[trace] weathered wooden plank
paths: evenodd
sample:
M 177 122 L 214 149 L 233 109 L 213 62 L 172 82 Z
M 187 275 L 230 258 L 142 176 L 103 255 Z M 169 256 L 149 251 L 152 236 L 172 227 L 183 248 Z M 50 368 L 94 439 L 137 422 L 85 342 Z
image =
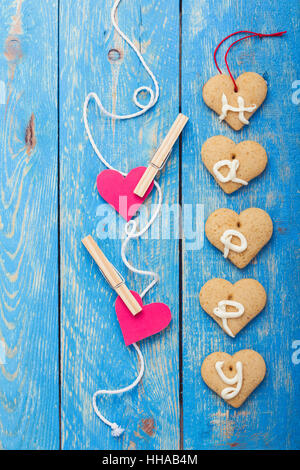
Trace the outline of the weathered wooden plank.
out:
M 188 449 L 210 448 L 221 449 L 285 449 L 299 446 L 297 391 L 299 384 L 299 366 L 292 364 L 292 340 L 299 338 L 298 304 L 294 275 L 297 218 L 295 197 L 298 168 L 295 138 L 297 131 L 296 118 L 297 108 L 292 102 L 292 82 L 297 79 L 296 59 L 296 31 L 298 24 L 297 6 L 294 2 L 252 1 L 198 1 L 188 0 L 183 3 L 182 104 L 184 112 L 192 117 L 183 146 L 183 203 L 204 203 L 205 219 L 215 208 L 226 207 L 240 211 L 252 205 L 268 210 L 274 222 L 274 235 L 271 242 L 250 266 L 241 271 L 229 263 L 205 239 L 203 251 L 186 251 L 184 259 L 183 366 L 184 446 Z M 264 32 L 273 32 L 288 29 L 286 38 L 245 41 L 231 50 L 229 61 L 235 76 L 244 71 L 254 71 L 264 76 L 268 82 L 269 92 L 265 103 L 242 132 L 236 134 L 225 124 L 219 124 L 217 118 L 202 102 L 202 85 L 217 72 L 213 62 L 213 49 L 221 39 L 232 32 L 241 29 L 247 29 Z M 233 340 L 226 336 L 200 308 L 198 297 L 201 286 L 211 277 L 223 277 L 231 281 L 251 276 L 262 282 L 268 294 L 268 302 L 264 312 Z M 268 370 L 264 383 L 239 410 L 231 409 L 208 389 L 201 380 L 200 369 L 204 357 L 213 351 L 224 350 L 230 353 L 243 348 L 252 348 L 264 355 Z M 230 197 L 225 195 L 202 165 L 200 151 L 202 143 L 210 136 L 222 134 L 238 141 L 248 139 L 256 140 L 266 147 L 269 157 L 269 164 L 264 174 Z M 224 70 L 224 47 L 220 50 L 219 59 Z
M 165 300 L 172 310 L 173 320 L 167 331 L 140 343 L 146 362 L 146 371 L 141 386 L 121 398 L 116 397 L 99 400 L 100 409 L 109 418 L 126 427 L 126 433 L 119 439 L 112 438 L 110 431 L 93 413 L 91 399 L 97 388 L 114 388 L 130 384 L 137 375 L 137 359 L 134 351 L 125 348 L 114 310 L 115 293 L 110 289 L 80 242 L 81 238 L 89 233 L 103 238 L 104 222 L 99 215 L 103 203 L 96 189 L 96 174 L 105 169 L 92 150 L 85 133 L 82 118 L 82 108 L 85 96 L 89 91 L 97 91 L 108 109 L 125 114 L 137 110 L 131 100 L 134 90 L 141 85 L 153 85 L 132 50 L 128 48 L 114 31 L 110 22 L 110 11 L 113 1 L 103 2 L 88 1 L 75 3 L 69 0 L 61 2 L 60 21 L 60 56 L 61 78 L 60 82 L 61 226 L 62 283 L 62 447 L 66 449 L 75 448 L 170 449 L 179 447 L 178 349 L 178 240 L 142 240 L 130 244 L 129 259 L 143 269 L 151 268 L 160 272 L 161 282 L 145 298 L 146 302 Z M 96 141 L 107 160 L 123 171 L 128 171 L 135 166 L 146 164 L 178 113 L 179 25 L 179 6 L 177 1 L 139 1 L 123 0 L 118 11 L 119 25 L 141 50 L 160 83 L 161 93 L 158 105 L 144 116 L 134 120 L 114 122 L 100 114 L 92 103 L 89 108 L 89 118 Z M 128 285 L 140 293 L 147 284 L 145 278 L 131 274 L 122 263 L 120 255 L 121 239 L 97 239 L 105 253 L 125 277 Z M 178 201 L 178 154 L 176 149 L 161 176 L 164 199 L 170 204 Z M 158 201 L 154 192 L 147 204 Z M 112 220 L 115 212 L 106 205 Z
M 14 2 L 4 0 L 0 5 L 1 30 L 0 39 L 3 48 L 0 60 L 0 78 L 5 84 L 4 104 L 0 105 L 1 119 L 0 202 L 0 339 L 6 343 L 6 363 L 0 366 L 0 449 L 53 449 L 59 447 L 58 327 L 57 199 L 57 1 L 18 0 Z

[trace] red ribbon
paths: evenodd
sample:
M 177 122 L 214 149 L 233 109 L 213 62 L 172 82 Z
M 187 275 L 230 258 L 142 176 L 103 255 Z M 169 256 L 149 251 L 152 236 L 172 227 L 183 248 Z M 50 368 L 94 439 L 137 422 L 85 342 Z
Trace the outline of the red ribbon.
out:
M 229 35 L 222 40 L 217 46 L 214 52 L 214 61 L 217 68 L 220 74 L 222 74 L 222 72 L 218 65 L 216 57 L 217 52 L 219 48 L 222 44 L 224 42 L 231 37 L 237 34 L 248 34 L 248 35 L 241 38 L 232 43 L 227 50 L 225 56 L 225 63 L 229 74 L 233 82 L 234 86 L 234 91 L 237 92 L 238 88 L 229 68 L 227 60 L 227 57 L 230 50 L 234 45 L 243 40 L 248 38 L 255 37 L 263 38 L 264 37 L 270 37 L 281 36 L 287 32 L 287 31 L 280 32 L 271 34 L 255 33 L 257 32 L 247 31 L 238 31 Z

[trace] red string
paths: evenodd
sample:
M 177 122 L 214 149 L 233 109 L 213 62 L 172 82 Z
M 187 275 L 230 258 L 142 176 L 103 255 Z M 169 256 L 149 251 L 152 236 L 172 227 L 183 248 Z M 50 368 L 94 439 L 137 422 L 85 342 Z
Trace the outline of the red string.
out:
M 239 39 L 231 44 L 227 50 L 225 56 L 225 63 L 229 74 L 233 82 L 234 86 L 234 89 L 237 93 L 238 89 L 238 88 L 229 68 L 228 64 L 227 59 L 228 54 L 231 48 L 232 47 L 239 42 L 245 39 L 253 37 L 257 37 L 261 38 L 266 37 L 270 37 L 281 36 L 287 32 L 285 31 L 271 34 L 255 33 L 257 32 L 247 31 L 238 31 L 229 35 L 222 40 L 217 46 L 214 52 L 214 61 L 217 68 L 220 74 L 221 73 L 222 75 L 222 72 L 218 65 L 216 57 L 217 52 L 219 48 L 226 40 L 235 35 L 243 33 L 244 34 L 248 34 L 248 35 Z

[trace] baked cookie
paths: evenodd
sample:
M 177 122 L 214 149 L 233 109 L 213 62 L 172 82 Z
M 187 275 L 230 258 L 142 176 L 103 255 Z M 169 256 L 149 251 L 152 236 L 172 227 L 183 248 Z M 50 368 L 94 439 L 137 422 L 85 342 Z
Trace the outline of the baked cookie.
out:
M 203 99 L 207 106 L 214 110 L 219 116 L 220 121 L 224 120 L 235 130 L 240 130 L 245 124 L 249 124 L 248 120 L 260 106 L 265 99 L 267 92 L 267 84 L 263 77 L 256 73 L 252 72 L 246 72 L 239 76 L 236 81 L 236 83 L 239 91 L 235 92 L 233 83 L 229 75 L 224 74 L 220 74 L 210 78 L 203 88 Z
M 229 194 L 248 184 L 248 182 L 262 173 L 266 167 L 267 161 L 267 155 L 265 150 L 259 143 L 252 141 L 243 141 L 237 144 L 230 138 L 220 135 L 209 138 L 205 141 L 201 150 L 202 160 L 207 169 L 213 176 L 225 193 Z
M 215 278 L 205 283 L 200 292 L 199 298 L 201 306 L 208 315 L 210 315 L 229 336 L 234 337 L 255 317 L 262 311 L 265 306 L 267 297 L 264 287 L 257 281 L 253 279 L 243 279 L 233 284 L 226 280 Z
M 201 368 L 201 374 L 204 381 L 209 387 L 229 404 L 235 408 L 240 407 L 247 398 L 262 381 L 266 372 L 266 367 L 264 359 L 260 354 L 253 350 L 246 349 L 239 351 L 232 356 L 223 352 L 215 352 L 206 357 Z
M 273 232 L 273 226 L 271 218 L 264 210 L 257 208 L 249 208 L 238 214 L 234 211 L 229 209 L 219 209 L 213 212 L 208 218 L 205 225 L 205 232 L 208 239 L 216 248 L 223 252 L 225 258 L 227 258 L 239 268 L 245 268 L 249 263 L 270 239 Z

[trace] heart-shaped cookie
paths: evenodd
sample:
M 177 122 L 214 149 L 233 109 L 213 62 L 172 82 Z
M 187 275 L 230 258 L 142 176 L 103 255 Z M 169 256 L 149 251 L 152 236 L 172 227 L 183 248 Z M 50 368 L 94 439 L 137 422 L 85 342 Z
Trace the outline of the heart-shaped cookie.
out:
M 266 367 L 264 359 L 260 354 L 253 350 L 246 349 L 239 351 L 232 356 L 223 352 L 215 352 L 206 357 L 201 368 L 201 374 L 204 381 L 212 390 L 224 399 L 227 403 L 236 408 L 240 407 L 247 398 L 262 381 L 266 372 Z
M 133 316 L 121 298 L 118 296 L 116 300 L 115 307 L 117 316 L 122 332 L 126 346 L 158 333 L 167 327 L 171 321 L 171 313 L 169 307 L 163 303 L 152 303 L 147 305 L 143 305 L 143 302 L 140 296 L 136 292 L 132 291 L 131 292 L 141 306 L 143 306 L 142 311 L 137 314 L 138 315 Z
M 264 210 L 257 208 L 249 208 L 238 214 L 234 211 L 229 209 L 219 209 L 213 212 L 208 218 L 205 225 L 205 232 L 209 241 L 217 248 L 234 264 L 239 268 L 245 268 L 256 255 L 271 238 L 273 231 L 273 226 L 271 218 Z
M 205 103 L 219 115 L 220 120 L 224 120 L 235 130 L 240 130 L 246 124 L 249 119 L 264 101 L 267 93 L 267 84 L 263 77 L 256 73 L 252 72 L 245 72 L 235 80 L 239 91 L 235 92 L 233 82 L 229 75 L 221 74 L 210 78 L 203 88 L 203 98 Z M 235 110 L 225 110 L 232 106 Z M 240 111 L 245 108 L 250 111 Z
M 153 188 L 154 183 L 152 182 L 148 189 L 143 197 L 140 197 L 134 194 L 134 190 L 146 169 L 145 167 L 138 167 L 131 170 L 125 178 L 119 171 L 107 169 L 101 172 L 97 178 L 97 188 L 103 199 L 107 202 L 128 222 L 136 213 Z
M 200 292 L 199 298 L 201 306 L 219 325 L 228 335 L 234 337 L 240 331 L 255 317 L 262 311 L 266 303 L 266 293 L 264 287 L 257 281 L 253 279 L 242 279 L 232 285 L 228 280 L 215 278 L 205 283 Z
M 243 141 L 237 144 L 230 138 L 220 135 L 207 139 L 203 145 L 201 150 L 202 160 L 207 169 L 213 176 L 225 193 L 229 194 L 235 191 L 263 172 L 267 163 L 267 155 L 265 150 L 259 143 L 252 141 Z

